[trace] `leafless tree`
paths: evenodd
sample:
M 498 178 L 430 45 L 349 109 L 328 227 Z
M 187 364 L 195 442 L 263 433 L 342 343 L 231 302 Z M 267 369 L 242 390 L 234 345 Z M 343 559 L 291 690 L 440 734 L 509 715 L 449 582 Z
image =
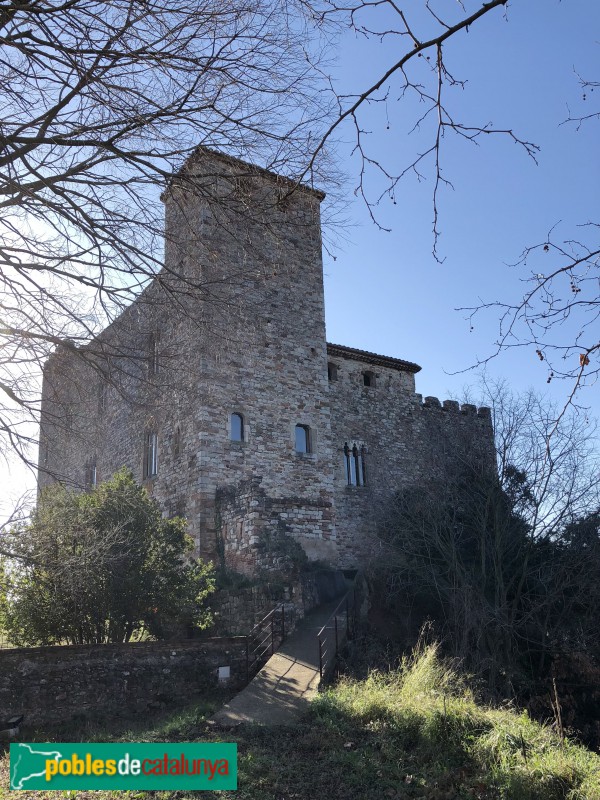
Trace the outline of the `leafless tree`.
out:
M 600 500 L 600 462 L 597 423 L 594 419 L 570 411 L 561 415 L 559 409 L 545 398 L 532 390 L 519 394 L 513 392 L 504 381 L 489 381 L 484 379 L 481 384 L 482 401 L 492 409 L 492 418 L 495 434 L 500 482 L 501 486 L 506 488 L 515 469 L 527 477 L 527 500 L 519 504 L 516 510 L 526 521 L 535 539 L 548 538 L 573 518 L 584 516 L 595 508 Z
M 319 24 L 347 28 L 373 43 L 374 48 L 383 41 L 393 40 L 395 47 L 390 63 L 372 83 L 354 94 L 337 95 L 337 113 L 313 151 L 310 166 L 333 135 L 348 126 L 352 129 L 355 154 L 360 164 L 355 192 L 365 200 L 374 222 L 378 224 L 377 208 L 385 199 L 394 201 L 401 181 L 409 175 L 422 179 L 433 169 L 433 252 L 438 261 L 439 217 L 439 195 L 442 187 L 452 185 L 443 168 L 443 145 L 445 137 L 452 135 L 474 142 L 488 135 L 504 136 L 520 146 L 524 153 L 534 160 L 540 147 L 521 138 L 512 129 L 499 129 L 490 124 L 459 119 L 452 109 L 449 97 L 453 88 L 464 87 L 465 80 L 453 76 L 445 61 L 446 50 L 488 14 L 500 14 L 509 0 L 491 0 L 487 2 L 459 2 L 450 9 L 446 5 L 427 0 L 406 11 L 393 0 L 359 0 L 347 3 L 342 0 L 305 0 L 311 15 Z M 413 114 L 411 102 L 416 100 L 417 106 L 411 132 L 418 131 L 418 151 L 398 166 L 384 161 L 369 140 L 366 117 L 377 106 L 384 107 L 383 119 L 388 119 L 387 110 L 394 102 L 402 101 Z M 374 190 L 370 187 L 374 175 L 379 179 Z
M 305 175 L 306 155 L 322 115 L 328 112 L 317 83 L 318 37 L 307 35 L 305 16 L 285 0 L 191 0 L 185 3 L 126 0 L 104 3 L 94 0 L 1 1 L 0 6 L 0 415 L 0 453 L 15 452 L 30 462 L 37 432 L 34 422 L 39 409 L 41 364 L 57 345 L 73 349 L 89 341 L 163 269 L 164 234 L 160 193 L 197 146 L 213 148 L 257 162 L 269 169 L 313 181 L 318 171 Z M 201 297 L 210 296 L 210 286 L 189 284 L 187 288 Z
M 492 301 L 467 309 L 472 326 L 478 316 L 490 310 L 499 312 L 499 336 L 488 357 L 478 362 L 480 368 L 502 352 L 516 348 L 528 348 L 533 356 L 547 365 L 547 384 L 556 379 L 567 379 L 569 388 L 563 409 L 575 403 L 579 388 L 595 385 L 600 375 L 598 324 L 600 317 L 600 248 L 597 236 L 600 225 L 590 221 L 582 226 L 577 238 L 562 242 L 552 229 L 545 241 L 524 250 L 516 266 L 527 270 L 526 287 L 522 297 L 511 303 Z
M 229 152 L 299 181 L 322 183 L 322 165 L 327 147 L 351 125 L 360 165 L 356 190 L 365 199 L 376 221 L 378 202 L 393 201 L 403 178 L 433 170 L 433 238 L 437 253 L 440 190 L 452 180 L 443 169 L 444 146 L 450 136 L 476 143 L 494 134 L 515 142 L 525 155 L 535 159 L 538 147 L 511 130 L 456 116 L 450 93 L 464 82 L 449 69 L 445 53 L 468 32 L 475 33 L 481 19 L 507 16 L 507 0 L 459 2 L 450 10 L 429 0 L 404 11 L 394 0 L 240 0 L 178 3 L 120 0 L 107 4 L 94 0 L 0 1 L 0 337 L 0 453 L 14 451 L 30 462 L 40 395 L 40 365 L 58 344 L 72 349 L 91 340 L 163 268 L 163 230 L 159 191 L 199 145 Z M 518 322 L 527 325 L 539 356 L 550 363 L 547 329 L 582 312 L 587 315 L 564 350 L 563 373 L 580 380 L 592 376 L 598 344 L 587 338 L 597 317 L 597 247 L 584 241 L 563 247 L 550 241 L 525 252 L 526 260 L 553 251 L 561 258 L 548 273 L 537 267 L 527 301 L 506 309 L 506 326 L 499 347 L 510 345 Z M 376 44 L 387 39 L 397 45 L 394 58 L 377 79 L 353 94 L 339 96 L 320 57 L 321 37 L 334 37 L 346 28 Z M 418 133 L 418 150 L 401 165 L 384 164 L 368 143 L 366 112 L 385 111 L 392 98 L 400 98 L 415 113 L 413 127 Z M 559 303 L 555 289 L 563 278 L 570 282 L 572 302 Z M 210 297 L 210 285 L 188 286 L 202 297 Z M 162 270 L 166 296 L 172 291 Z
M 370 83 L 351 94 L 338 96 L 337 114 L 314 151 L 317 155 L 330 137 L 342 131 L 350 137 L 359 166 L 355 192 L 363 198 L 375 223 L 382 227 L 380 209 L 384 202 L 395 202 L 405 178 L 432 179 L 433 254 L 438 261 L 444 260 L 439 250 L 441 199 L 442 189 L 451 188 L 453 177 L 445 167 L 445 157 L 453 138 L 478 144 L 490 136 L 503 137 L 517 144 L 521 152 L 536 162 L 539 147 L 509 126 L 499 128 L 476 117 L 468 119 L 455 103 L 456 95 L 468 94 L 467 75 L 456 75 L 449 65 L 453 49 L 458 48 L 466 35 L 476 36 L 482 19 L 511 23 L 508 0 L 467 0 L 452 4 L 428 0 L 407 7 L 392 0 L 305 0 L 313 16 L 320 25 L 338 25 L 371 44 L 375 56 L 384 41 L 391 58 Z M 524 347 L 548 365 L 548 381 L 563 378 L 569 387 L 567 405 L 571 403 L 580 387 L 596 383 L 600 372 L 598 325 L 600 305 L 598 220 L 593 209 L 574 235 L 561 236 L 555 227 L 545 241 L 525 247 L 517 264 L 525 275 L 525 291 L 514 302 L 502 303 L 491 300 L 469 310 L 472 321 L 485 310 L 497 311 L 500 317 L 499 337 L 484 363 L 509 348 Z M 416 146 L 411 151 L 404 135 L 391 155 L 383 156 L 379 148 L 380 137 L 370 135 L 391 127 L 394 106 L 401 104 Z M 582 114 L 571 113 L 565 123 L 577 127 L 598 120 L 596 107 Z M 589 99 L 598 82 L 580 77 L 583 100 Z
M 578 547 L 564 547 L 564 532 L 573 524 L 596 513 L 600 503 L 600 467 L 591 428 L 582 428 L 578 414 L 564 414 L 556 429 L 556 412 L 532 392 L 517 398 L 504 385 L 487 385 L 484 402 L 491 406 L 495 423 L 499 478 L 484 474 L 465 453 L 461 465 L 413 490 L 399 492 L 381 529 L 384 552 L 382 562 L 389 589 L 399 597 L 403 614 L 412 603 L 421 615 L 431 614 L 441 621 L 451 651 L 487 676 L 491 687 L 505 689 L 526 661 L 539 669 L 550 648 L 573 622 L 575 608 L 588 624 L 590 589 L 596 579 L 597 564 L 590 561 L 590 552 Z

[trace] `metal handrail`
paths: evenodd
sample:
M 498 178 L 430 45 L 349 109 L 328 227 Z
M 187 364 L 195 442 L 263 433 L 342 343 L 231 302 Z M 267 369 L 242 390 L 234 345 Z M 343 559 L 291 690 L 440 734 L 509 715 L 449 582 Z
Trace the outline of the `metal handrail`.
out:
M 295 608 L 288 608 L 290 615 L 289 624 L 286 632 L 286 604 L 282 601 L 272 608 L 250 631 L 246 636 L 246 678 L 249 683 L 251 673 L 257 665 L 261 665 L 266 659 L 268 655 L 273 655 L 276 649 L 276 638 L 278 647 L 285 640 L 287 631 L 291 630 Z M 250 647 L 250 642 L 254 642 L 254 647 Z
M 346 622 L 345 631 L 347 640 L 352 640 L 356 631 L 357 625 L 356 582 L 356 577 L 354 583 L 342 598 L 323 626 L 317 633 L 317 638 L 319 657 L 319 668 L 320 680 L 323 681 L 324 669 L 327 657 L 330 653 L 330 648 L 327 647 L 327 638 L 325 631 L 331 628 L 333 623 L 335 650 L 335 658 L 338 655 L 340 642 L 338 619 L 343 619 L 345 611 Z M 350 605 L 352 605 L 352 625 L 350 617 Z

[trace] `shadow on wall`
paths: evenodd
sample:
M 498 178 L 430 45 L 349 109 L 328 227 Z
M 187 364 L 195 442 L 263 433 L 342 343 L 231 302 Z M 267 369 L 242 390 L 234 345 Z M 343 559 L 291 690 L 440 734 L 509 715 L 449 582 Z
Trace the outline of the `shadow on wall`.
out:
M 301 577 L 302 592 L 304 612 L 307 613 L 320 604 L 329 602 L 344 594 L 349 589 L 349 581 L 342 570 L 326 569 L 325 568 L 312 572 L 304 573 Z

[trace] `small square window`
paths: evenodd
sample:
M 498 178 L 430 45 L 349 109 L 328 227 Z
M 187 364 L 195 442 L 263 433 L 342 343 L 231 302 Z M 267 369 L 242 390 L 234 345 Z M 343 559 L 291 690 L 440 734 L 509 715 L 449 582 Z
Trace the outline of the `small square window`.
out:
M 363 374 L 363 385 L 366 387 L 374 388 L 376 384 L 376 378 L 375 373 L 366 370 Z

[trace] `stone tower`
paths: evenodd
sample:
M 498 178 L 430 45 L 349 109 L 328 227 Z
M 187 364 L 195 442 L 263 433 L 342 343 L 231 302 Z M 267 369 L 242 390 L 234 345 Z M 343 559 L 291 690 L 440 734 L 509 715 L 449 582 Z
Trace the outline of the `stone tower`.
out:
M 140 477 L 169 514 L 185 514 L 202 555 L 214 557 L 225 541 L 233 568 L 252 569 L 257 561 L 254 545 L 291 535 L 310 557 L 334 560 L 333 484 L 319 209 L 323 195 L 238 161 L 200 149 L 163 195 L 166 212 L 165 266 L 160 276 L 85 352 L 62 351 L 51 358 L 46 370 L 40 465 L 42 484 L 58 476 L 77 486 L 107 477 L 124 464 Z
M 339 345 L 326 345 L 320 221 L 321 193 L 232 158 L 200 148 L 165 190 L 165 267 L 120 317 L 86 347 L 60 347 L 45 365 L 40 442 L 40 487 L 57 478 L 79 488 L 89 487 L 126 465 L 161 504 L 166 515 L 184 515 L 201 554 L 247 574 L 268 570 L 290 571 L 310 559 L 345 567 L 356 567 L 377 552 L 377 520 L 399 488 L 424 482 L 435 472 L 452 469 L 452 459 L 476 451 L 488 470 L 495 469 L 490 411 L 415 394 L 417 364 Z

